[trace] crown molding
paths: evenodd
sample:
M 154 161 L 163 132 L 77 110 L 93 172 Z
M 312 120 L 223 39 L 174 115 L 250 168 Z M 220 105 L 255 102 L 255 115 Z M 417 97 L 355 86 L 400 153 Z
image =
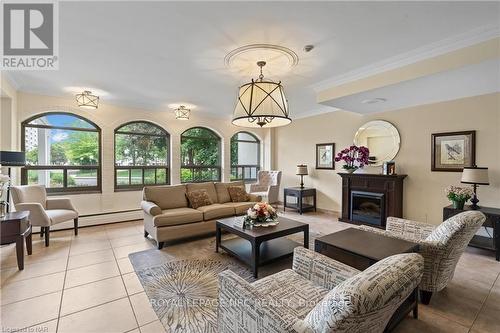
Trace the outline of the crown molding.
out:
M 12 74 L 12 72 L 6 71 L 2 72 L 2 74 L 17 92 L 20 89 L 21 85 L 21 84 Z
M 454 51 L 496 38 L 500 37 L 500 26 L 496 24 L 492 24 L 479 27 L 464 33 L 432 43 L 415 49 L 408 52 L 402 53 L 378 62 L 373 63 L 320 82 L 310 86 L 317 92 L 336 86 L 358 80 L 384 72 L 402 67 Z

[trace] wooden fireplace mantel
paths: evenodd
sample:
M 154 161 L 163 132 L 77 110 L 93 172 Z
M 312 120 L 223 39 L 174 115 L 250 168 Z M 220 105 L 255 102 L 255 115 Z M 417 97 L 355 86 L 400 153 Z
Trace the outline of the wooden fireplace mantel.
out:
M 403 189 L 404 179 L 408 176 L 403 174 L 393 175 L 372 174 L 352 173 L 339 173 L 339 176 L 342 177 L 342 209 L 340 221 L 356 224 L 364 224 L 358 221 L 354 221 L 350 219 L 351 191 L 360 191 L 378 193 L 384 194 L 385 198 L 385 215 L 382 220 L 382 225 L 379 227 L 385 229 L 385 224 L 387 216 L 399 217 L 403 217 Z

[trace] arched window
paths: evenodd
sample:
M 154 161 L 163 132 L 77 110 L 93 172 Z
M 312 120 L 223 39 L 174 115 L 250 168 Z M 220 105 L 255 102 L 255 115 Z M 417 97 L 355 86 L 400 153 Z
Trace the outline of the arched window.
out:
M 22 184 L 38 184 L 45 185 L 49 193 L 95 191 L 101 191 L 101 153 L 100 149 L 101 131 L 99 127 L 90 121 L 78 115 L 62 112 L 49 112 L 26 120 L 22 124 L 22 149 L 26 154 L 26 167 L 22 169 Z
M 257 181 L 257 173 L 260 168 L 260 141 L 252 133 L 242 131 L 233 135 L 231 139 L 231 180 Z
M 162 128 L 152 123 L 144 121 L 135 121 L 124 124 L 115 130 L 115 189 L 140 189 L 145 185 L 162 185 L 170 183 L 169 161 L 170 145 L 169 134 Z
M 195 127 L 185 131 L 181 136 L 181 182 L 192 182 L 217 181 L 221 181 L 221 140 L 219 136 L 211 130 L 203 127 Z

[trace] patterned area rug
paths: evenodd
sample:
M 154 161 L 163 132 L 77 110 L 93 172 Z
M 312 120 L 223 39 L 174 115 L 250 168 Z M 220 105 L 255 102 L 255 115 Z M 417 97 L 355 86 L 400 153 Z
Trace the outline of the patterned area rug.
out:
M 202 332 L 207 333 L 216 333 L 218 286 L 218 274 L 225 270 L 229 269 L 250 282 L 254 281 L 251 272 L 246 268 L 232 261 L 206 258 L 197 260 L 191 259 L 171 262 L 158 266 L 141 270 L 137 274 L 149 298 L 153 308 L 167 332 L 184 333 Z
M 205 240 L 198 241 L 195 258 L 191 257 L 186 259 L 174 256 L 168 246 L 161 251 L 153 249 L 130 254 L 129 257 L 136 273 L 148 296 L 155 312 L 168 333 L 183 333 L 216 332 L 218 285 L 218 274 L 228 269 L 250 282 L 255 281 L 249 268 L 243 263 L 223 252 L 218 254 L 214 253 L 215 245 L 215 239 L 213 237 Z M 259 277 L 266 276 L 291 267 L 292 258 L 287 258 L 259 268 Z M 297 234 L 286 237 L 303 244 L 303 234 Z M 310 249 L 314 246 L 314 239 L 322 235 L 315 232 L 310 232 Z M 230 234 L 224 234 L 222 240 L 236 237 Z M 191 248 L 195 244 L 185 243 L 176 246 L 185 246 Z

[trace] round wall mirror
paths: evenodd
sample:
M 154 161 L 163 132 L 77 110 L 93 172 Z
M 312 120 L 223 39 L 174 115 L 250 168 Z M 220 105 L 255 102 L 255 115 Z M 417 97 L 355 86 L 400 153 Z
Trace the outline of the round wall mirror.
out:
M 400 146 L 400 136 L 396 127 L 387 121 L 377 120 L 368 122 L 359 128 L 355 135 L 354 144 L 358 146 L 367 146 L 370 152 L 370 164 L 373 166 L 379 166 L 383 164 L 383 162 L 392 160 L 398 153 Z

